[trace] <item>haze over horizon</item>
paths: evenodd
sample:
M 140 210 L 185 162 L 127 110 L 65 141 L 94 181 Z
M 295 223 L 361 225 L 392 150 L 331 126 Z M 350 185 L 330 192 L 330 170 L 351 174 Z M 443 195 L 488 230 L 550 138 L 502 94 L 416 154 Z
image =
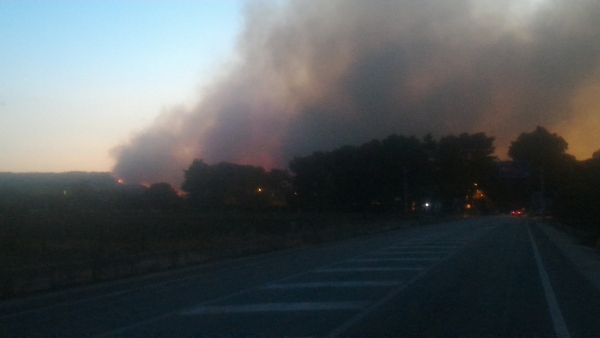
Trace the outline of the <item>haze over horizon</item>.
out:
M 394 133 L 421 137 L 430 132 L 436 137 L 465 132 L 484 132 L 496 138 L 496 155 L 505 159 L 509 144 L 522 132 L 530 132 L 539 124 L 560 135 L 569 143 L 569 153 L 583 160 L 600 148 L 600 8 L 598 1 L 534 0 L 382 1 L 305 1 L 201 2 L 191 8 L 208 17 L 208 8 L 231 5 L 211 12 L 216 23 L 196 22 L 222 38 L 214 47 L 202 42 L 211 41 L 210 34 L 200 35 L 193 13 L 178 22 L 175 16 L 161 16 L 159 9 L 183 7 L 180 2 L 126 2 L 126 15 L 140 13 L 158 17 L 156 29 L 138 36 L 155 48 L 127 50 L 135 55 L 109 60 L 121 47 L 107 39 L 106 58 L 87 60 L 91 66 L 103 61 L 96 74 L 74 79 L 93 81 L 108 72 L 98 93 L 91 84 L 87 96 L 92 113 L 63 121 L 72 127 L 62 131 L 65 145 L 105 149 L 102 160 L 95 161 L 96 171 L 110 170 L 129 183 L 151 183 L 164 181 L 177 185 L 194 157 L 213 163 L 223 161 L 282 168 L 294 157 L 349 144 L 356 145 Z M 19 114 L 18 106 L 12 107 L 10 83 L 0 80 L 0 114 L 3 124 L 17 121 L 26 128 L 27 122 L 5 114 Z M 12 142 L 26 152 L 36 147 L 19 135 L 19 129 L 11 128 L 12 137 L 4 136 L 3 143 Z M 128 75 L 146 77 L 119 87 L 121 77 L 115 76 L 145 63 L 149 66 Z M 57 110 L 67 110 L 78 93 L 58 93 Z M 29 120 L 44 119 L 45 111 L 23 98 L 21 109 L 30 105 Z M 78 148 L 69 155 L 74 166 L 87 155 L 84 147 Z M 83 127 L 107 119 L 117 119 L 100 130 Z M 161 25 L 177 27 L 156 40 Z M 13 73 L 14 78 L 35 78 L 35 73 Z M 155 55 L 163 55 L 163 68 L 156 69 Z M 48 149 L 48 162 L 61 149 Z M 86 100 L 79 100 L 75 109 L 86 109 Z M 112 18 L 119 12 L 103 11 L 104 18 Z M 114 66 L 120 61 L 132 59 L 124 68 Z M 23 85 L 23 92 L 35 96 L 35 91 Z M 116 134 L 115 129 L 121 130 L 117 137 L 104 138 L 105 134 Z M 154 84 L 142 90 L 144 79 Z M 9 160 L 18 163 L 18 150 Z M 117 122 L 121 115 L 126 122 L 123 127 Z M 60 113 L 52 117 L 63 123 Z M 54 60 L 45 60 L 51 68 Z M 134 115 L 126 115 L 130 107 Z

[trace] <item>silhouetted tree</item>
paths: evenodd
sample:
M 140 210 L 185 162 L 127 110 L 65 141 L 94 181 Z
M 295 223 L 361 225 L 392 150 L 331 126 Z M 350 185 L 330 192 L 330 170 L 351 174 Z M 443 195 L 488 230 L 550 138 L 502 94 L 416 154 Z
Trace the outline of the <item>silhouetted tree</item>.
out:
M 435 173 L 433 169 L 433 160 L 435 143 L 432 138 L 425 137 L 424 143 L 415 137 L 408 137 L 393 134 L 382 141 L 383 166 L 381 172 L 376 175 L 380 178 L 381 195 L 380 199 L 384 204 L 389 205 L 399 200 L 403 206 L 405 202 L 410 204 L 414 201 L 419 201 L 423 199 L 428 199 L 437 198 L 437 192 L 435 188 Z M 409 201 L 404 201 L 405 197 Z
M 596 157 L 578 163 L 572 167 L 567 176 L 561 181 L 562 183 L 556 190 L 553 208 L 554 215 L 567 224 L 585 231 L 589 234 L 589 239 L 592 244 L 599 243 L 600 231 L 600 196 L 600 158 Z
M 68 198 L 74 202 L 78 207 L 89 207 L 95 204 L 94 202 L 97 202 L 97 192 L 93 188 L 89 181 L 80 180 L 74 184 L 70 185 L 64 192 Z
M 480 133 L 470 134 L 464 133 L 457 136 L 451 135 L 443 137 L 439 140 L 436 162 L 440 184 L 445 205 L 451 205 L 455 208 L 458 208 L 465 204 L 466 200 L 470 199 L 476 189 L 489 190 L 489 185 L 497 173 L 497 166 L 493 155 L 495 148 L 493 144 L 495 137 L 489 137 L 484 133 Z
M 289 164 L 290 169 L 294 174 L 294 193 L 301 208 L 315 208 L 321 210 L 325 209 L 325 204 L 330 194 L 333 187 L 332 178 L 332 174 L 329 169 L 327 155 L 322 152 L 316 152 L 311 155 L 303 157 L 295 157 Z
M 571 155 L 565 154 L 569 144 L 561 137 L 555 133 L 551 133 L 543 127 L 539 126 L 533 132 L 527 133 L 523 133 L 518 137 L 516 141 L 511 142 L 508 154 L 514 161 L 525 161 L 529 163 L 531 167 L 536 169 L 543 168 L 550 168 L 570 159 Z
M 304 207 L 315 208 L 319 210 L 328 209 L 357 210 L 372 208 L 385 210 L 392 208 L 398 199 L 404 199 L 404 189 L 405 175 L 409 175 L 408 188 L 411 200 L 422 197 L 428 170 L 428 155 L 417 138 L 392 135 L 382 141 L 373 140 L 358 147 L 352 146 L 344 146 L 329 152 L 316 152 L 309 156 L 295 158 L 290 164 L 291 171 L 295 174 L 294 185 L 300 204 Z
M 144 193 L 149 205 L 151 208 L 162 209 L 172 208 L 176 207 L 180 200 L 180 198 L 176 190 L 168 183 L 162 182 L 152 184 Z
M 188 197 L 193 204 L 210 207 L 229 206 L 252 207 L 272 205 L 281 194 L 283 184 L 280 180 L 284 179 L 285 173 L 279 170 L 268 173 L 261 167 L 257 167 L 223 162 L 213 165 L 209 165 L 200 160 L 196 159 L 185 172 L 185 178 L 181 189 L 188 193 Z
M 525 183 L 527 184 L 536 208 L 545 211 L 550 204 L 552 199 L 556 197 L 559 190 L 567 185 L 569 178 L 575 169 L 576 161 L 572 155 L 567 154 L 568 144 L 564 139 L 555 133 L 551 133 L 545 128 L 538 126 L 533 132 L 527 133 L 522 133 L 515 142 L 511 142 L 508 154 L 514 161 L 523 161 L 528 162 L 532 169 L 532 173 Z

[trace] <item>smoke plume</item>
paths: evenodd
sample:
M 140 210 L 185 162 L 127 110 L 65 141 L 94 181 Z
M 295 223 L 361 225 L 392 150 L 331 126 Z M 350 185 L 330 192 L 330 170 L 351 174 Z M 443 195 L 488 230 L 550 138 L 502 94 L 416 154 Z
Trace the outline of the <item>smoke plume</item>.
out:
M 505 158 L 510 141 L 542 124 L 570 142 L 570 152 L 580 158 L 588 157 L 600 146 L 600 3 L 596 0 L 418 0 L 344 0 L 316 1 L 303 0 L 286 2 L 248 2 L 245 15 L 245 27 L 239 38 L 236 63 L 226 70 L 203 92 L 198 104 L 191 109 L 178 108 L 161 114 L 150 127 L 135 136 L 127 143 L 112 150 L 117 162 L 113 171 L 128 182 L 169 182 L 179 185 L 187 168 L 195 157 L 210 163 L 223 161 L 282 168 L 295 156 L 386 137 L 392 133 L 421 136 L 431 132 L 434 136 L 481 131 L 496 137 L 497 155 Z

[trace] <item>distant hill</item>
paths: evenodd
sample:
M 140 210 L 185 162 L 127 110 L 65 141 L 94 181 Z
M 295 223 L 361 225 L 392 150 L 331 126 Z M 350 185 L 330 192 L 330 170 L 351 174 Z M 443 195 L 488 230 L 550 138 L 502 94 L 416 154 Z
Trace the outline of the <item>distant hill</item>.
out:
M 51 194 L 60 193 L 73 187 L 83 185 L 97 191 L 108 190 L 114 189 L 118 184 L 109 172 L 73 172 L 55 173 L 22 173 L 0 172 L 0 193 L 14 192 L 18 192 L 22 194 Z

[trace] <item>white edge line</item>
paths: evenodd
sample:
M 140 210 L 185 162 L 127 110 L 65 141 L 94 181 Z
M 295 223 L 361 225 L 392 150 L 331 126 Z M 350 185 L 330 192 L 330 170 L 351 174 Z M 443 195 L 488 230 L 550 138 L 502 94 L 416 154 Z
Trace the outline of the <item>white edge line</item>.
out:
M 554 292 L 550 282 L 549 277 L 546 271 L 530 228 L 529 224 L 527 224 L 527 228 L 529 235 L 538 269 L 545 294 L 555 331 L 557 337 L 570 337 L 568 329 L 563 317 Z

